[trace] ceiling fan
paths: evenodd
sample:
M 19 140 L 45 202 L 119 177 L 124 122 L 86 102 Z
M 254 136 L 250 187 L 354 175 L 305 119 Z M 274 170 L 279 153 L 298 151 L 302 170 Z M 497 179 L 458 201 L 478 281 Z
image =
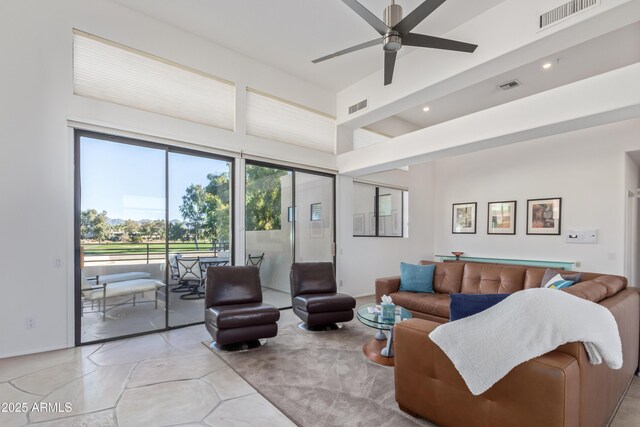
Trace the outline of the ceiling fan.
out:
M 391 0 L 391 4 L 384 9 L 384 22 L 377 17 L 356 0 L 341 0 L 374 28 L 382 36 L 373 40 L 356 45 L 316 59 L 311 62 L 316 63 L 369 47 L 382 44 L 384 52 L 384 85 L 389 85 L 392 81 L 397 52 L 403 45 L 457 51 L 471 53 L 475 51 L 478 45 L 410 32 L 414 28 L 441 5 L 446 0 L 426 0 L 403 19 L 402 14 L 402 7 Z

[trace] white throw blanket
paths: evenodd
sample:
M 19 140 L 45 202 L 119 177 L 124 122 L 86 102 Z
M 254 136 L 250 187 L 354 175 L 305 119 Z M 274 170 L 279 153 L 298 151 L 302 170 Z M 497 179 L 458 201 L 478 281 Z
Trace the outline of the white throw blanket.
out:
M 518 365 L 555 349 L 564 343 L 582 341 L 592 364 L 601 364 L 603 359 L 610 368 L 619 369 L 622 365 L 622 347 L 617 324 L 611 312 L 603 306 L 555 289 L 536 288 L 517 292 L 489 309 L 475 315 L 439 326 L 428 335 L 432 341 L 439 346 L 451 360 L 474 395 L 483 393 Z

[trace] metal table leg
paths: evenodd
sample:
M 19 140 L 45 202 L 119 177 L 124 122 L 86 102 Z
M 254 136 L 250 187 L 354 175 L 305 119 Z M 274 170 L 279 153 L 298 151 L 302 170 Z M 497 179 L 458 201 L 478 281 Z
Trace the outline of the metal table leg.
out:
M 385 348 L 381 349 L 381 350 L 380 354 L 385 357 L 393 357 L 394 355 L 392 346 L 393 338 L 393 332 L 394 328 L 392 327 L 389 331 Z

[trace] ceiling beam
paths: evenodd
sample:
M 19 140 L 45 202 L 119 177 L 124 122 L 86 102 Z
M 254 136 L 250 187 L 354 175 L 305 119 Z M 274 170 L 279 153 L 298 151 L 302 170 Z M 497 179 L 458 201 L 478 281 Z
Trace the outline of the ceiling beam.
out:
M 407 134 L 361 149 L 341 154 L 337 158 L 338 169 L 341 174 L 354 175 L 368 174 L 401 166 L 423 163 L 454 155 L 467 153 L 623 120 L 640 116 L 640 62 L 622 68 L 504 104 Z

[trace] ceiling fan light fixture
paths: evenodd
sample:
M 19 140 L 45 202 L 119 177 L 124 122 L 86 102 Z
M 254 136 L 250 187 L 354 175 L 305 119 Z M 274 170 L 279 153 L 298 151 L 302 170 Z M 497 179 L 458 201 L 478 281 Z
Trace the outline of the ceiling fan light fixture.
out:
M 402 46 L 402 38 L 397 32 L 391 31 L 385 35 L 383 45 L 383 50 L 389 52 L 395 52 L 399 50 Z

